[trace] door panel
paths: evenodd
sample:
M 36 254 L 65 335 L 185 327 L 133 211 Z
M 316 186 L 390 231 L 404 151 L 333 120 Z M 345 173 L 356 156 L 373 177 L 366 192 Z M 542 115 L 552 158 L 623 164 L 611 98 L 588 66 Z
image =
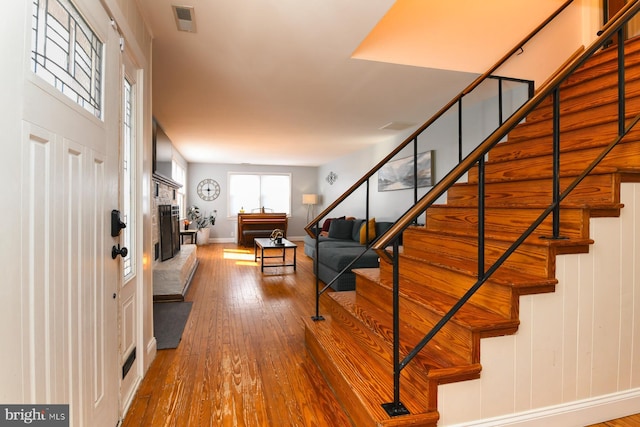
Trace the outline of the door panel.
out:
M 22 353 L 28 357 L 22 373 L 24 384 L 23 402 L 69 404 L 71 426 L 112 427 L 118 424 L 118 354 L 117 293 L 119 288 L 118 261 L 111 258 L 111 247 L 120 241 L 110 236 L 110 213 L 118 204 L 118 143 L 119 79 L 119 36 L 110 26 L 108 17 L 98 2 L 77 1 L 85 4 L 84 9 L 104 43 L 104 121 L 93 116 L 43 80 L 27 71 L 24 83 L 21 176 L 19 185 L 23 195 L 19 225 L 22 231 L 22 321 L 20 327 L 23 332 Z

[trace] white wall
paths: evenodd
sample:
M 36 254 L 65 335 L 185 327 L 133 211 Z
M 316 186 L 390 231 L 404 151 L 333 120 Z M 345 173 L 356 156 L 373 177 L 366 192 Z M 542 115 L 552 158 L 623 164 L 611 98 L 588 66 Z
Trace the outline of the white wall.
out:
M 281 166 L 263 166 L 253 165 L 219 164 L 189 163 L 187 175 L 187 206 L 195 205 L 199 207 L 201 211 L 210 212 L 214 209 L 218 211 L 216 222 L 210 233 L 210 240 L 216 242 L 236 242 L 237 212 L 228 212 L 228 172 L 254 172 L 277 173 L 291 173 L 292 196 L 291 203 L 291 216 L 288 222 L 288 237 L 293 238 L 305 236 L 304 227 L 306 225 L 307 207 L 302 204 L 302 193 L 318 193 L 317 182 L 317 167 Z M 216 200 L 208 202 L 199 198 L 196 191 L 197 184 L 204 178 L 211 178 L 217 181 L 221 188 L 220 196 Z

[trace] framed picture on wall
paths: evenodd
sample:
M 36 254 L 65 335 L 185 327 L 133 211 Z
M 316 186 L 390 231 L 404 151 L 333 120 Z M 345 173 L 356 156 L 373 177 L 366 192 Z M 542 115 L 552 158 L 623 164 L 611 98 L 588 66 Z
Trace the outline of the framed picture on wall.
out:
M 387 191 L 407 189 L 414 187 L 414 156 L 407 157 L 395 160 L 389 162 L 378 171 L 378 191 Z M 433 151 L 429 150 L 417 155 L 417 187 L 425 187 L 433 185 L 432 162 L 433 164 Z

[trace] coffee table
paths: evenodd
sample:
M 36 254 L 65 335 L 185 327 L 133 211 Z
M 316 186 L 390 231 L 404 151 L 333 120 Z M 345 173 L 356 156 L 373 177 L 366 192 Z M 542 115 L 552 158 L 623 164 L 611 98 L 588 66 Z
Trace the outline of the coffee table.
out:
M 261 261 L 261 272 L 264 272 L 264 268 L 275 267 L 283 267 L 292 266 L 295 272 L 296 270 L 296 255 L 297 245 L 294 243 L 283 238 L 281 244 L 277 244 L 269 238 L 254 238 L 254 261 L 257 261 L 259 257 Z M 293 263 L 289 264 L 286 263 L 286 253 L 287 249 L 293 249 Z M 279 258 L 283 262 L 276 264 L 269 263 L 265 265 L 264 260 L 268 258 Z M 269 251 L 272 253 L 277 250 L 278 251 L 277 255 L 265 255 L 265 251 Z M 258 254 L 258 250 L 260 250 L 260 254 Z

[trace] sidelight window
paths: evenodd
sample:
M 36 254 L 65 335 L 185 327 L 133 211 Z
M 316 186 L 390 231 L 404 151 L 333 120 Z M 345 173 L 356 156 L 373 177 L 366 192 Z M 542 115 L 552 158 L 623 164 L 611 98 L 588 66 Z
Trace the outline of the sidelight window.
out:
M 135 210 L 135 175 L 134 173 L 135 145 L 134 106 L 134 96 L 132 84 L 125 77 L 123 88 L 122 148 L 122 209 L 123 219 L 127 226 L 121 233 L 123 246 L 129 249 L 128 253 L 123 259 L 123 276 L 125 281 L 131 278 L 135 273 L 134 257 L 135 243 L 134 236 L 136 225 L 134 214 Z

